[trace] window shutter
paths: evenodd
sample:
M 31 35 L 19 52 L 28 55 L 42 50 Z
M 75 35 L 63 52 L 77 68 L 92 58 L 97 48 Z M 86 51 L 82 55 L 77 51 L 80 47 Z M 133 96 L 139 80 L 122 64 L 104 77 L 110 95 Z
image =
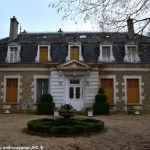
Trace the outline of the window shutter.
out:
M 77 46 L 73 46 L 72 48 L 71 46 L 70 53 L 70 59 L 75 59 L 79 60 L 79 47 Z
M 110 104 L 114 104 L 114 92 L 113 83 L 113 79 L 101 79 L 101 86 L 105 91 L 106 97 L 107 95 L 107 100 L 109 103 Z
M 40 62 L 48 62 L 48 47 L 40 47 L 39 61 Z
M 139 103 L 139 80 L 137 79 L 127 79 L 127 103 Z
M 7 79 L 6 95 L 6 102 L 17 102 L 17 98 L 18 88 L 18 80 L 16 79 Z

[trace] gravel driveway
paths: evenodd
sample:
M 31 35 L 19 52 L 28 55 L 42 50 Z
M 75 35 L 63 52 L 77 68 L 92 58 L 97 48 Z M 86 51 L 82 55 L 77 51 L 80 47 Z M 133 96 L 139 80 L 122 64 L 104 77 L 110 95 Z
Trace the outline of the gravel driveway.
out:
M 105 125 L 108 131 L 102 134 L 100 134 L 82 137 L 62 137 L 64 138 L 56 137 L 46 137 L 48 138 L 36 136 L 26 134 L 21 130 L 26 127 L 27 121 L 34 119 L 45 117 L 49 116 L 45 116 L 26 114 L 0 114 L 0 150 L 5 148 L 10 149 L 33 149 L 41 150 L 39 149 L 50 150 L 150 150 L 150 114 L 144 115 L 128 115 L 124 114 L 105 116 L 97 116 L 92 118 L 100 119 L 105 122 Z

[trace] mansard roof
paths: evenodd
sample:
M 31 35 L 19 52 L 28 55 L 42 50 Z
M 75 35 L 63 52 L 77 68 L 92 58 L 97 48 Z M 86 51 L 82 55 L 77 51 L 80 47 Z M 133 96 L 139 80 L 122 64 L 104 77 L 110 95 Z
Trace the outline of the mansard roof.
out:
M 51 53 L 50 53 L 52 60 L 52 62 L 58 62 L 60 63 L 65 62 L 68 52 L 68 45 L 71 44 L 81 44 L 82 48 L 82 55 L 84 59 L 85 62 L 93 62 L 98 61 L 98 58 L 100 54 L 99 46 L 102 45 L 106 45 L 111 44 L 115 61 L 114 63 L 124 63 L 123 61 L 125 54 L 125 45 L 132 44 L 134 44 L 138 46 L 138 51 L 141 61 L 141 63 L 149 63 L 150 61 L 150 37 L 146 36 L 142 36 L 138 34 L 135 34 L 135 36 L 131 38 L 130 37 L 129 38 L 127 33 L 121 33 L 117 32 L 117 33 L 110 32 L 106 33 L 102 32 L 58 32 L 52 33 L 24 33 L 18 34 L 17 38 L 13 40 L 8 39 L 10 38 L 5 38 L 0 40 L 0 63 L 4 63 L 7 55 L 7 49 L 8 45 L 15 44 L 15 43 L 20 45 L 21 46 L 21 50 L 20 55 L 22 64 L 23 63 L 27 63 L 34 62 L 37 54 L 38 46 L 39 45 L 51 45 Z

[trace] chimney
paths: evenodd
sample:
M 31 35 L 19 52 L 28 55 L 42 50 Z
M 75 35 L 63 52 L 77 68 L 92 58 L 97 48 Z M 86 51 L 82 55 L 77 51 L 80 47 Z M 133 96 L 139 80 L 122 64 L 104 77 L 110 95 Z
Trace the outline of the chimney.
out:
M 131 37 L 135 36 L 134 35 L 134 30 L 133 19 L 130 19 L 130 17 L 127 21 L 128 32 L 128 36 Z
M 9 37 L 10 39 L 14 39 L 17 38 L 18 30 L 18 24 L 19 24 L 16 18 L 15 17 L 14 15 L 13 18 L 10 18 L 11 22 L 10 20 L 10 32 Z

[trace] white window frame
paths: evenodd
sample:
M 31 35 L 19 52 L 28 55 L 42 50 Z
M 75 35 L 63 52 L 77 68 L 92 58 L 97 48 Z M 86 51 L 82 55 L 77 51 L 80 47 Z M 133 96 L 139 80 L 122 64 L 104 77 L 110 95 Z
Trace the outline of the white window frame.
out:
M 48 93 L 50 93 L 50 76 L 48 75 L 34 75 L 33 79 L 34 77 L 34 82 L 32 84 L 32 91 L 33 93 L 32 98 L 34 101 L 35 104 L 37 100 L 37 90 L 36 92 L 37 86 L 37 80 L 40 79 L 48 79 L 49 81 Z
M 35 61 L 39 62 L 40 54 L 40 48 L 43 47 L 48 47 L 48 61 L 51 61 L 52 60 L 50 55 L 50 51 L 51 47 L 50 45 L 38 45 L 38 49 L 37 54 Z
M 141 105 L 142 103 L 142 95 L 141 90 L 142 92 L 141 87 L 142 83 L 141 85 L 141 78 L 143 77 L 139 76 L 123 76 L 125 88 L 125 105 L 137 105 Z M 131 103 L 128 104 L 127 101 L 127 80 L 129 79 L 138 79 L 139 81 L 139 103 L 135 103 L 131 104 Z
M 138 54 L 138 49 L 137 45 L 125 45 L 125 55 L 124 60 L 125 62 L 129 62 L 133 63 L 136 62 L 134 63 L 139 62 L 140 62 L 140 58 Z M 128 47 L 134 47 L 137 49 L 135 50 L 136 56 L 136 60 L 134 60 L 132 54 L 131 55 L 131 61 L 128 56 L 129 55 L 128 51 Z
M 68 45 L 68 54 L 66 58 L 66 61 L 70 60 L 70 55 L 71 47 L 75 47 L 73 46 L 79 47 L 79 60 L 82 61 L 84 60 L 82 54 L 81 49 L 81 45 Z
M 8 46 L 7 56 L 5 61 L 9 63 L 13 63 L 20 62 L 21 61 L 20 57 L 20 53 L 21 47 L 19 46 Z M 13 55 L 13 61 L 11 61 L 11 49 L 13 48 L 17 48 L 17 57 L 16 61 L 14 58 L 14 52 Z
M 115 59 L 113 55 L 112 46 L 113 45 L 100 45 L 100 55 L 98 59 L 98 61 L 105 62 L 110 62 L 115 61 Z M 109 58 L 105 61 L 103 57 L 102 50 L 103 52 L 103 47 L 105 47 L 106 46 L 110 47 L 110 60 Z

